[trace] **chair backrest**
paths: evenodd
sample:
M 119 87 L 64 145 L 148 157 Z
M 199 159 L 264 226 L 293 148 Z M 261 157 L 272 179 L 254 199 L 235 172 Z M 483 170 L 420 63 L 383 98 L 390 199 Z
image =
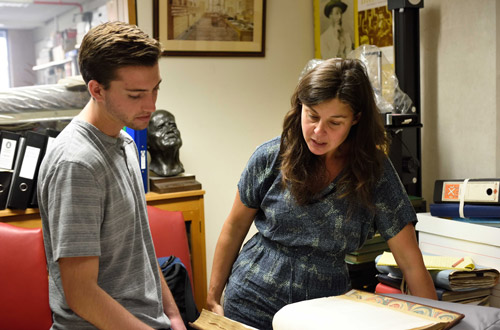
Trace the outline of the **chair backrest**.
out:
M 0 328 L 13 330 L 22 329 L 49 329 L 52 324 L 52 314 L 49 306 L 48 283 L 48 275 L 41 228 L 23 228 L 0 222 Z
M 148 205 L 147 207 L 150 227 L 157 258 L 173 255 L 179 258 L 185 266 L 188 272 L 191 281 L 191 285 L 193 288 L 193 279 L 189 246 L 187 237 L 186 226 L 182 212 L 178 211 L 171 211 L 160 209 L 160 208 Z

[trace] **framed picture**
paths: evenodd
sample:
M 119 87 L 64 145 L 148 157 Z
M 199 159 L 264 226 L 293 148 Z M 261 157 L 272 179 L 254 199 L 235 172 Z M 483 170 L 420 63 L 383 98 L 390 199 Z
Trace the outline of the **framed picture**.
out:
M 265 56 L 265 14 L 266 0 L 153 0 L 153 36 L 160 41 L 164 50 L 164 55 L 197 56 Z
M 344 58 L 354 49 L 355 41 L 355 6 L 354 0 L 313 0 L 314 8 L 314 28 L 315 50 L 315 57 L 323 59 L 338 57 Z

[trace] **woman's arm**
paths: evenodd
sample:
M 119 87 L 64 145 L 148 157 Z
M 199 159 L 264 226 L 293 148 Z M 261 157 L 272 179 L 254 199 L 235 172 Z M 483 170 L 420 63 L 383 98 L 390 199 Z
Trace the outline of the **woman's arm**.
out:
M 220 302 L 223 290 L 225 286 L 233 264 L 238 254 L 242 244 L 247 234 L 257 212 L 257 209 L 252 209 L 247 207 L 241 202 L 239 192 L 237 192 L 232 208 L 223 226 L 219 237 L 217 243 L 214 256 L 210 281 L 207 299 L 207 308 L 216 313 L 223 315 L 223 309 Z
M 414 228 L 414 226 L 410 223 L 405 226 L 399 233 L 390 239 L 387 242 L 399 267 L 402 271 L 411 293 L 413 295 L 437 300 L 437 297 L 433 281 L 429 273 L 425 267 L 420 249 L 419 249 Z

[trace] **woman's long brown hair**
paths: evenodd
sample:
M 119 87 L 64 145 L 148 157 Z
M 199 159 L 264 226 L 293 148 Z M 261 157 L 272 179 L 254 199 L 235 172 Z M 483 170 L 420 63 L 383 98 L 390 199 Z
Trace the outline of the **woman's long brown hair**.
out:
M 302 105 L 314 106 L 326 101 L 336 98 L 349 105 L 355 116 L 360 116 L 359 122 L 352 126 L 347 138 L 340 148 L 347 150 L 347 159 L 345 169 L 338 182 L 341 192 L 340 198 L 348 198 L 349 200 L 373 210 L 372 193 L 374 187 L 382 172 L 384 152 L 388 147 L 388 142 L 379 112 L 375 102 L 374 93 L 365 68 L 360 60 L 350 59 L 329 59 L 319 64 L 304 75 L 299 82 L 291 98 L 291 109 L 285 117 L 282 131 L 280 153 L 283 184 L 290 187 L 291 193 L 299 204 L 307 204 L 314 200 L 318 193 L 328 185 L 328 174 L 323 160 L 309 151 L 308 147 L 303 137 L 301 122 Z

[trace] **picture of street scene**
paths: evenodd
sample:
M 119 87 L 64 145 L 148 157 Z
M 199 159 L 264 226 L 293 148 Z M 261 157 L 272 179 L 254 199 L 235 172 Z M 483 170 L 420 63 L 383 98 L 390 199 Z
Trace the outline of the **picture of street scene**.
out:
M 174 0 L 168 1 L 167 10 L 167 40 L 194 40 L 217 41 L 248 41 L 252 42 L 254 39 L 254 0 Z

